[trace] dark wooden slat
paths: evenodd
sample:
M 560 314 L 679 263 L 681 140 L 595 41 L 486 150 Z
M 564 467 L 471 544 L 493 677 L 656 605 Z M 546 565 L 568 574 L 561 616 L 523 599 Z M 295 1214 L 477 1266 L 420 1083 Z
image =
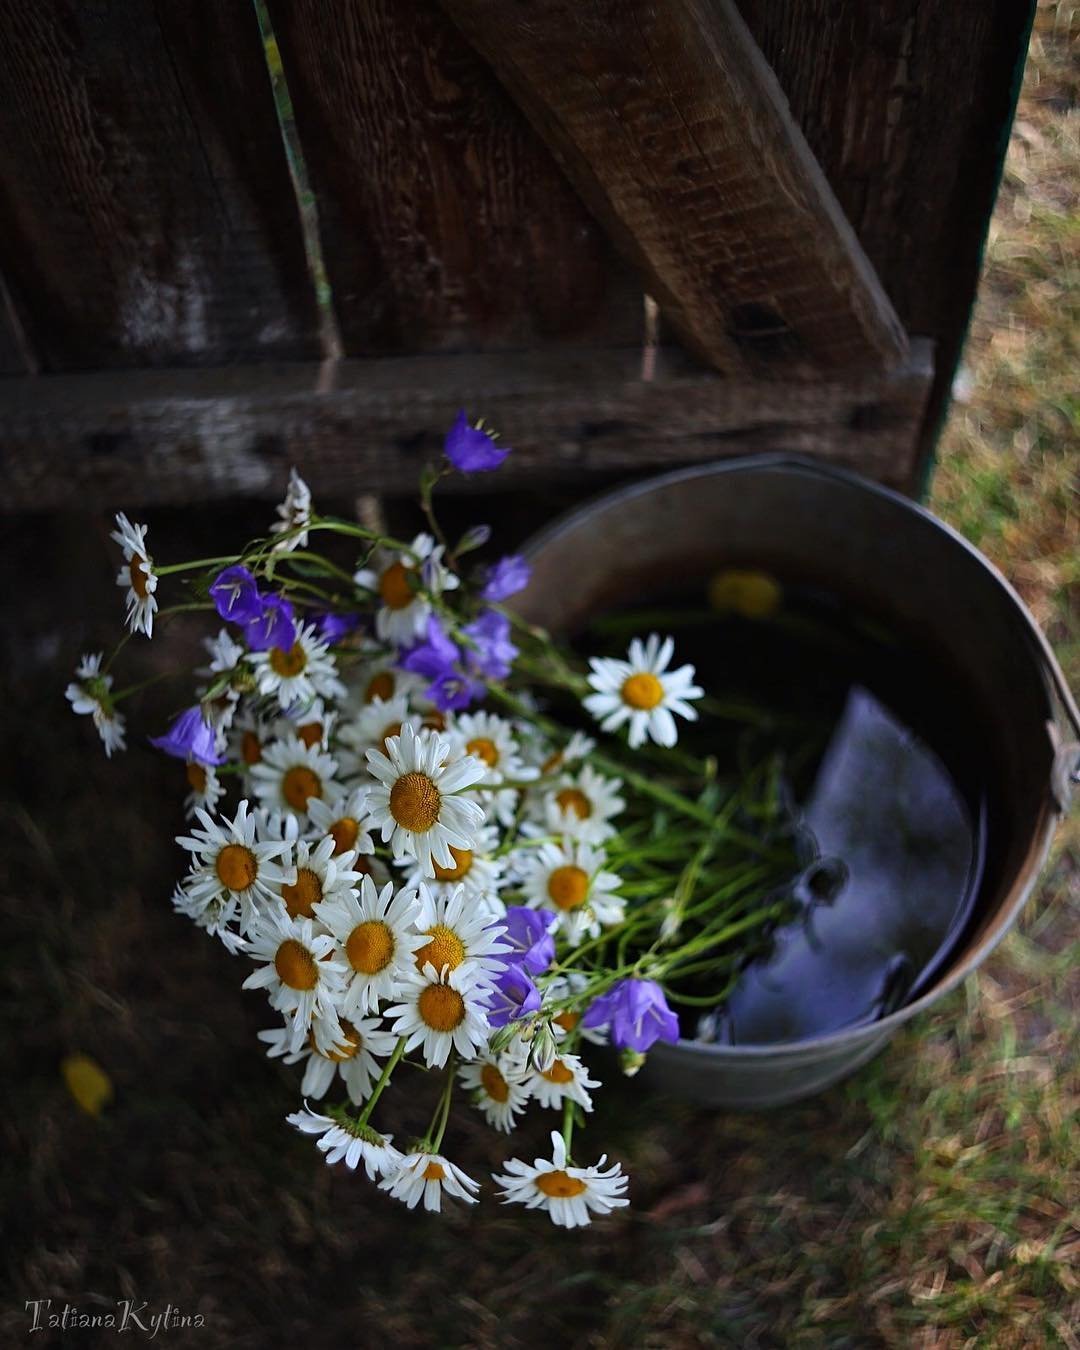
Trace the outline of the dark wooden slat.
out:
M 641 289 L 487 66 L 431 0 L 269 0 L 309 176 L 318 202 L 322 242 L 344 346 L 353 355 L 533 347 L 548 341 L 640 342 L 642 326 Z
M 37 373 L 37 362 L 19 320 L 5 278 L 0 274 L 0 375 Z
M 903 359 L 907 341 L 894 313 L 785 104 L 779 87 L 730 0 L 596 0 L 441 0 L 557 155 L 585 200 L 641 270 L 646 289 L 659 300 L 665 316 L 688 345 L 719 368 L 782 372 L 885 368 Z
M 461 405 L 500 428 L 513 452 L 498 474 L 453 483 L 498 491 L 540 481 L 566 483 L 592 474 L 643 470 L 755 450 L 785 450 L 822 456 L 902 488 L 911 486 L 914 434 L 922 416 L 932 366 L 926 345 L 916 343 L 909 365 L 889 375 L 853 375 L 785 386 L 775 381 L 730 381 L 702 369 L 678 350 L 658 352 L 655 380 L 640 379 L 640 359 L 621 349 L 517 355 L 436 356 L 343 362 L 333 388 L 319 393 L 320 367 L 308 364 L 95 375 L 9 379 L 0 386 L 0 467 L 3 508 L 85 505 L 112 506 L 186 501 L 240 494 L 278 496 L 294 462 L 318 493 L 414 492 L 420 465 L 440 453 L 443 434 Z
M 1035 0 L 797 0 L 739 0 L 744 17 L 782 86 L 792 110 L 908 331 L 923 334 L 935 341 L 938 375 L 927 418 L 934 425 L 944 405 L 977 283 L 982 246 L 993 205 L 1000 156 L 1007 136 L 1017 73 L 1026 49 Z
M 314 299 L 254 11 L 249 0 L 187 0 L 184 4 L 138 0 L 111 0 L 106 4 L 71 4 L 53 0 L 0 0 L 0 259 L 23 323 L 46 369 L 217 362 L 238 357 L 299 357 L 318 354 Z

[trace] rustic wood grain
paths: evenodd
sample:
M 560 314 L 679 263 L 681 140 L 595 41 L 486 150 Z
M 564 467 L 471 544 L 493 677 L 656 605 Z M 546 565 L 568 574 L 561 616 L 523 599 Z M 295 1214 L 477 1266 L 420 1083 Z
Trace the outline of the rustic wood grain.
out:
M 904 359 L 906 337 L 738 12 L 727 0 L 444 0 L 443 6 L 482 52 L 558 157 L 583 197 L 641 271 L 646 290 L 658 300 L 666 318 L 688 345 L 719 369 L 791 374 L 844 369 L 882 369 Z
M 7 379 L 0 390 L 0 473 L 5 483 L 4 508 L 82 505 L 110 507 L 243 495 L 278 497 L 294 462 L 318 493 L 414 492 L 420 466 L 441 453 L 443 435 L 461 405 L 498 427 L 513 451 L 497 475 L 451 480 L 454 486 L 506 490 L 533 483 L 585 481 L 589 475 L 646 470 L 755 450 L 785 450 L 821 456 L 900 487 L 910 487 L 915 429 L 921 420 L 932 365 L 926 345 L 916 344 L 909 365 L 889 375 L 854 375 L 784 386 L 775 381 L 731 381 L 704 370 L 678 350 L 659 350 L 654 380 L 640 379 L 640 359 L 622 349 L 518 355 L 432 356 L 343 362 L 333 388 L 317 393 L 321 373 L 314 363 L 244 367 Z
M 550 341 L 641 342 L 642 290 L 486 65 L 431 0 L 270 0 L 269 7 L 291 93 L 296 124 L 319 210 L 320 231 L 345 351 L 354 355 L 527 347 Z
M 218 362 L 239 357 L 317 355 L 315 307 L 257 25 L 250 0 L 128 0 L 73 4 L 55 0 L 0 0 L 0 259 L 22 322 L 46 369 Z
M 935 340 L 938 373 L 923 437 L 924 452 L 929 449 L 929 435 L 943 411 L 977 283 L 982 247 L 994 200 L 1000 158 L 1008 136 L 1016 74 L 1026 49 L 1035 0 L 787 0 L 739 0 L 744 17 L 782 86 L 795 116 L 907 330 Z

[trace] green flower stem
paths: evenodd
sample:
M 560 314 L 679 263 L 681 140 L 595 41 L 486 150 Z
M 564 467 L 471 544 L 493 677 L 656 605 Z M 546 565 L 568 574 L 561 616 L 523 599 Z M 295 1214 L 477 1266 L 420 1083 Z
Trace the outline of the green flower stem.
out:
M 158 673 L 121 690 L 110 694 L 110 698 L 113 703 L 117 703 L 147 688 L 163 681 L 179 677 L 186 677 L 192 674 L 194 670 L 190 669 L 172 670 Z
M 213 557 L 165 565 L 153 564 L 153 572 L 160 577 L 187 571 L 224 567 L 238 563 L 242 560 L 238 554 L 229 556 Z
M 727 925 L 717 933 L 708 936 L 708 941 L 694 940 L 684 949 L 668 959 L 661 959 L 653 966 L 653 976 L 658 979 L 677 971 L 679 978 L 709 970 L 715 970 L 716 963 L 714 958 L 684 966 L 683 962 L 713 947 L 719 946 L 746 931 L 784 913 L 788 907 L 779 903 L 759 910 Z
M 455 1083 L 456 1054 L 452 1051 L 448 1060 L 446 1077 L 441 1096 L 429 1129 L 427 1138 L 431 1143 L 431 1152 L 438 1153 L 441 1147 L 448 1121 Z
M 565 1146 L 568 1164 L 571 1158 L 571 1144 L 574 1126 L 574 1102 L 568 1097 L 564 1102 L 562 1129 L 562 1135 Z
M 398 1040 L 393 1052 L 386 1062 L 379 1079 L 372 1093 L 358 1118 L 358 1124 L 367 1124 L 377 1102 L 383 1091 L 389 1082 L 395 1067 L 403 1055 L 407 1038 L 402 1036 Z

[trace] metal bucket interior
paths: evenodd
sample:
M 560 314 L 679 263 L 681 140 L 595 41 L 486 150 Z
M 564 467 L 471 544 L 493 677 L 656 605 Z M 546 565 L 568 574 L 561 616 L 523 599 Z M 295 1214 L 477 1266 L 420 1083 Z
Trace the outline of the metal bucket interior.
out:
M 775 1045 L 719 1046 L 687 1041 L 655 1047 L 646 1071 L 657 1088 L 710 1104 L 746 1107 L 777 1105 L 812 1094 L 848 1075 L 878 1052 L 901 1024 L 937 1001 L 981 963 L 1014 923 L 1045 858 L 1060 810 L 1052 790 L 1056 745 L 1048 652 L 1021 600 L 995 569 L 960 536 L 909 500 L 849 473 L 794 459 L 769 455 L 676 472 L 611 494 L 571 513 L 535 538 L 528 551 L 534 574 L 517 607 L 529 619 L 556 632 L 573 632 L 592 615 L 710 577 L 722 566 L 748 566 L 831 591 L 857 612 L 882 618 L 941 658 L 943 679 L 961 680 L 975 716 L 989 732 L 987 754 L 992 803 L 985 870 L 973 918 L 957 950 L 922 996 L 880 1020 L 809 1040 Z

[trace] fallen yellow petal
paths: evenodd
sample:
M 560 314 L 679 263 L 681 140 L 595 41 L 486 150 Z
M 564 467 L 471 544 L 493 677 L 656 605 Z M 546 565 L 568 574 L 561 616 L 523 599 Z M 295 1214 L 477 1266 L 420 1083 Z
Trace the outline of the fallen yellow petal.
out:
M 782 594 L 780 585 L 765 573 L 751 570 L 729 569 L 716 574 L 709 583 L 708 596 L 711 607 L 721 611 L 733 611 L 747 618 L 761 618 L 769 616 L 779 608 Z
M 91 1116 L 98 1116 L 113 1098 L 114 1092 L 111 1080 L 99 1064 L 88 1056 L 77 1054 L 63 1058 L 60 1069 L 68 1090 L 78 1106 Z

